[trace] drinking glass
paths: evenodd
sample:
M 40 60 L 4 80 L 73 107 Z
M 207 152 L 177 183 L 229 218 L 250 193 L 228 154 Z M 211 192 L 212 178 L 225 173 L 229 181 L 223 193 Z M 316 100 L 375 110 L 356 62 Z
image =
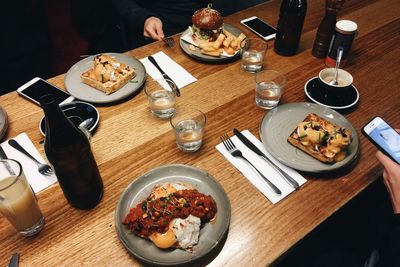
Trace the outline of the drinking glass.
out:
M 255 39 L 256 38 L 247 38 L 242 41 L 241 46 L 241 66 L 242 70 L 253 73 L 261 71 L 263 66 L 264 58 L 266 51 L 268 46 L 266 42 L 259 38 Z
M 255 74 L 255 84 L 256 82 L 255 91 L 256 91 L 255 96 L 255 101 L 258 106 L 264 109 L 271 109 L 277 106 L 279 102 L 285 86 L 287 82 L 286 76 L 276 71 L 272 70 L 265 70 Z
M 170 118 L 170 122 L 173 129 L 176 137 L 176 141 L 178 148 L 185 152 L 194 152 L 198 150 L 202 145 L 202 141 L 206 119 L 205 114 L 199 110 L 195 109 L 187 108 L 179 109 L 174 116 Z
M 168 79 L 160 79 L 152 80 L 150 79 L 146 85 L 144 90 L 148 98 L 150 109 L 153 114 L 157 117 L 163 119 L 167 119 L 171 117 L 175 112 L 174 103 L 175 105 L 175 93 L 176 87 L 175 83 Z
M 44 218 L 38 205 L 37 200 L 23 172 L 21 164 L 17 161 L 9 159 L 0 160 L 0 211 L 14 227 L 18 232 L 25 236 L 32 236 L 40 232 L 44 224 Z

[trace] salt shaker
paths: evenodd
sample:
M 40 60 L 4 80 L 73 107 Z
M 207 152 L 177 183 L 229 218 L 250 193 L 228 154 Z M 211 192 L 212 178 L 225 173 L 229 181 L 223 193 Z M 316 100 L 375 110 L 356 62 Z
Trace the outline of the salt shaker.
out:
M 336 23 L 335 33 L 332 38 L 328 54 L 325 60 L 326 66 L 331 67 L 335 67 L 336 61 L 337 53 L 339 46 L 343 47 L 342 59 L 339 67 L 342 68 L 346 64 L 347 60 L 351 47 L 354 38 L 358 27 L 356 23 L 352 21 L 348 20 L 341 20 Z

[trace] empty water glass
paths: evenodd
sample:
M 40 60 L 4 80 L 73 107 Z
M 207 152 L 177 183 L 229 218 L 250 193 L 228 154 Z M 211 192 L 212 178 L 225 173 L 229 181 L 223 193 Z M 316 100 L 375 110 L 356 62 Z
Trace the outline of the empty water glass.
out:
M 256 72 L 261 71 L 263 67 L 264 57 L 268 46 L 266 42 L 259 38 L 255 39 L 256 38 L 248 38 L 243 40 L 241 44 L 241 66 L 242 70 L 253 73 Z
M 255 101 L 258 106 L 264 109 L 271 109 L 277 106 L 279 102 L 285 86 L 287 82 L 287 78 L 282 74 L 276 71 L 272 70 L 265 70 L 255 74 L 255 84 L 256 82 L 255 91 L 256 91 L 255 96 Z
M 192 152 L 196 151 L 201 147 L 204 130 L 206 119 L 205 114 L 199 110 L 195 109 L 187 108 L 178 109 L 174 116 L 170 118 L 170 122 L 173 129 L 176 137 L 176 141 L 178 148 L 185 152 Z
M 150 109 L 153 114 L 158 118 L 167 119 L 171 117 L 174 114 L 175 110 L 174 106 L 175 102 L 175 93 L 176 87 L 175 83 L 170 80 L 166 79 L 161 79 L 151 80 L 150 78 L 146 85 L 144 90 L 148 98 Z

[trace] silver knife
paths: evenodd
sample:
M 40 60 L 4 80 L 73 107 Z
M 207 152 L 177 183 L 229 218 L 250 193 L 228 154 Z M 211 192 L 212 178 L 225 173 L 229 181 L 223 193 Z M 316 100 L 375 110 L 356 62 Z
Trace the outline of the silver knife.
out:
M 19 265 L 19 255 L 18 253 L 14 253 L 12 256 L 8 265 L 8 267 L 18 267 Z
M 3 159 L 8 159 L 8 158 L 5 152 L 1 146 L 0 144 L 0 160 Z M 14 171 L 8 163 L 9 162 L 5 162 L 5 166 L 7 170 L 11 175 L 15 175 L 15 172 Z
M 164 79 L 166 79 L 170 80 L 174 83 L 176 88 L 175 92 L 178 97 L 181 95 L 180 92 L 179 88 L 178 87 L 174 81 L 163 71 L 156 61 L 152 56 L 148 56 L 149 61 L 157 68 L 162 75 Z
M 285 181 L 295 189 L 299 189 L 299 184 L 288 174 L 283 170 L 280 168 L 272 161 L 258 148 L 249 140 L 238 130 L 235 127 L 233 130 L 234 133 L 239 139 L 244 144 L 251 150 L 255 153 L 257 154 L 268 163 L 283 177 Z

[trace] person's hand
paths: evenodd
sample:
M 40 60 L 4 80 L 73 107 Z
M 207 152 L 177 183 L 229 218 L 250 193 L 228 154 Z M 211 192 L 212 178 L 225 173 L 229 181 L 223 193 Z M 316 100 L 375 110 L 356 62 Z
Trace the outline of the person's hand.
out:
M 388 157 L 380 151 L 377 151 L 376 156 L 379 161 L 380 161 L 384 168 L 383 175 L 385 185 L 388 191 L 392 201 L 393 209 L 396 214 L 400 213 L 400 165 L 395 162 Z M 397 129 L 398 133 L 400 131 Z
M 164 38 L 163 26 L 162 22 L 159 18 L 155 17 L 150 17 L 146 19 L 144 25 L 144 36 L 147 37 L 148 37 L 154 40 L 162 40 L 162 38 Z

